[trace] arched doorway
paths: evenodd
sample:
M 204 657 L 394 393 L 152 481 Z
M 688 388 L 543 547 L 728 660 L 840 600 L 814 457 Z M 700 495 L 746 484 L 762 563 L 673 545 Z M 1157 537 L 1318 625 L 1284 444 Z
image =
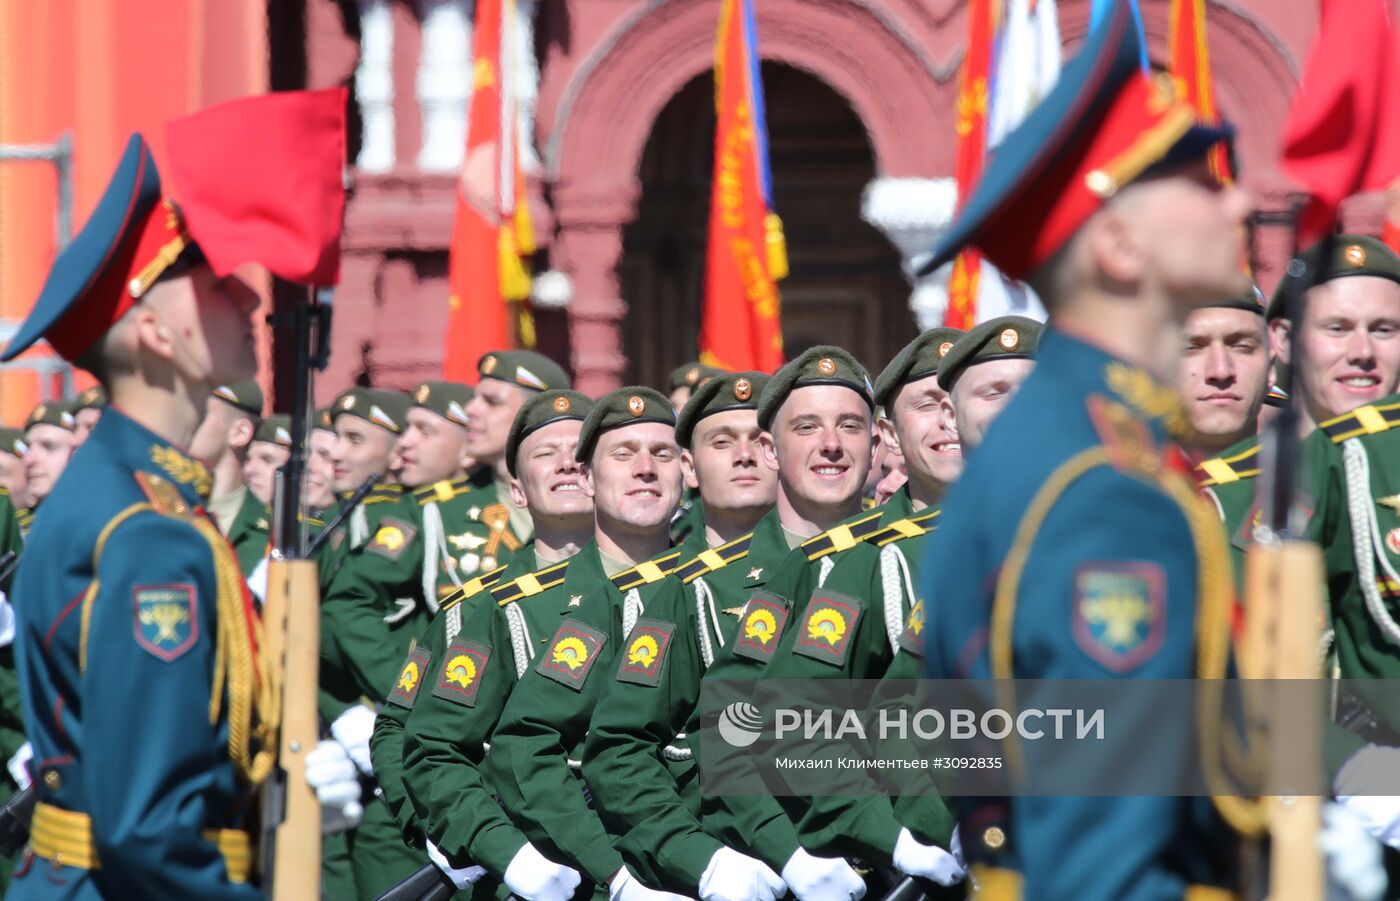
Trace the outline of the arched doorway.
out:
M 916 327 L 907 305 L 908 285 L 899 270 L 899 255 L 878 231 L 860 219 L 861 192 L 877 172 L 867 130 L 844 99 L 819 79 L 794 67 L 765 62 L 763 66 L 776 209 L 784 221 L 791 273 L 780 285 L 783 302 L 783 330 L 789 358 L 816 343 L 837 343 L 851 350 L 875 373 L 915 334 Z M 687 83 L 657 115 L 639 166 L 640 195 L 634 220 L 623 229 L 623 252 L 619 267 L 621 294 L 629 310 L 621 325 L 629 383 L 662 385 L 671 368 L 696 357 L 701 308 L 715 122 L 712 73 L 706 72 Z

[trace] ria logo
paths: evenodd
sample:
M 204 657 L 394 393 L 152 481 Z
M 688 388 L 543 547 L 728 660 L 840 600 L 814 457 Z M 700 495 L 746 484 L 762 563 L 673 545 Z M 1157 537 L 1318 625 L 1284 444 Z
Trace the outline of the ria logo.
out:
M 722 709 L 718 719 L 718 730 L 721 736 L 727 743 L 736 748 L 746 748 L 755 743 L 763 732 L 763 715 L 754 705 L 740 701 L 731 704 Z

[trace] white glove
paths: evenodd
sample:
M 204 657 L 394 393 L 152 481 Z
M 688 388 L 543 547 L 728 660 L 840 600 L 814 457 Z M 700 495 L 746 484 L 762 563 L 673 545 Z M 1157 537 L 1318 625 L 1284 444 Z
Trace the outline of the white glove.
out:
M 374 730 L 376 715 L 374 711 L 364 705 L 358 704 L 346 710 L 330 726 L 332 737 L 343 746 L 350 758 L 362 773 L 372 777 L 373 771 L 369 742 Z
M 900 833 L 893 854 L 893 862 L 896 868 L 907 875 L 929 879 L 943 886 L 950 886 L 964 879 L 965 871 L 952 854 L 936 846 L 920 843 L 906 827 Z
M 246 580 L 250 593 L 257 599 L 259 610 L 266 603 L 270 565 L 270 557 L 264 556 L 258 563 L 253 571 Z
M 1400 748 L 1368 744 L 1353 754 L 1340 769 L 1334 781 L 1333 787 L 1337 802 L 1350 811 L 1376 840 L 1392 848 L 1400 848 L 1400 797 L 1380 793 L 1390 789 L 1395 783 L 1395 774 L 1400 772 Z
M 611 881 L 609 891 L 610 901 L 687 901 L 684 896 L 651 889 L 645 886 L 624 867 Z M 704 878 L 700 884 L 704 885 Z
M 485 869 L 476 865 L 460 868 L 453 867 L 448 860 L 431 840 L 426 841 L 429 858 L 453 883 L 458 890 L 466 889 L 475 883 L 486 874 Z
M 762 862 L 727 847 L 721 847 L 712 856 L 699 882 L 699 897 L 705 901 L 773 901 L 785 893 L 786 886 L 781 878 Z
M 866 893 L 866 884 L 843 858 L 825 858 L 813 856 L 800 846 L 783 867 L 781 877 L 799 901 L 859 901 Z
M 582 880 L 576 870 L 550 861 L 527 842 L 514 856 L 507 867 L 502 880 L 512 893 L 525 901 L 568 901 Z
M 13 642 L 16 634 L 15 616 L 13 608 L 4 592 L 0 590 L 0 646 L 8 646 Z
M 1326 897 L 1356 901 L 1378 901 L 1384 894 L 1388 881 L 1379 844 L 1368 833 L 1369 825 L 1341 803 L 1328 803 L 1323 809 L 1323 828 L 1318 837 L 1318 846 L 1326 854 L 1329 889 Z M 1394 808 L 1396 798 L 1354 798 L 1350 800 L 1385 800 Z
M 26 741 L 9 760 L 7 764 L 8 771 L 20 790 L 27 789 L 31 783 L 29 771 L 29 764 L 33 758 L 33 749 L 31 744 Z
M 350 828 L 358 823 L 363 814 L 363 808 L 360 802 L 361 790 L 357 769 L 342 746 L 337 741 L 323 740 L 306 756 L 305 773 L 308 784 L 313 788 L 322 807 L 322 832 L 335 832 Z

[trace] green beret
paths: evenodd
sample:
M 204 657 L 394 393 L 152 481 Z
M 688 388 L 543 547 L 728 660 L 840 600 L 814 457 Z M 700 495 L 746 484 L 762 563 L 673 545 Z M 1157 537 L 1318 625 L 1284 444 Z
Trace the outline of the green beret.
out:
M 213 389 L 212 395 L 253 417 L 260 417 L 263 411 L 264 399 L 263 392 L 255 379 L 247 379 L 238 382 L 219 386 Z
M 956 342 L 943 358 L 938 376 L 938 385 L 949 392 L 960 375 L 969 366 L 992 359 L 1032 359 L 1043 327 L 1040 322 L 1021 316 L 1004 316 L 989 320 L 971 329 Z
M 706 379 L 714 378 L 726 371 L 721 368 L 704 364 L 697 361 L 692 361 L 674 369 L 668 378 L 668 394 L 682 387 L 687 387 L 693 390 Z
M 849 352 L 835 346 L 819 345 L 809 349 L 782 367 L 770 380 L 760 396 L 757 407 L 759 427 L 765 430 L 770 429 L 776 413 L 791 392 L 797 388 L 821 385 L 837 385 L 849 388 L 860 396 L 874 412 L 874 390 L 866 370 Z
M 332 407 L 324 407 L 314 411 L 311 423 L 311 428 L 324 430 L 334 432 L 334 420 Z
M 27 446 L 24 441 L 24 435 L 22 430 L 14 428 L 0 428 L 0 452 L 8 453 L 22 458 L 27 450 Z
M 530 396 L 521 407 L 513 421 L 507 440 L 505 457 L 510 475 L 518 475 L 516 458 L 522 443 L 530 434 L 552 423 L 569 420 L 584 421 L 594 408 L 594 402 L 581 392 L 564 389 L 553 389 Z
M 512 383 L 531 390 L 568 389 L 572 387 L 571 381 L 564 369 L 544 355 L 535 352 L 522 350 L 490 351 L 478 360 L 478 373 L 481 378 L 492 378 Z
M 770 377 L 760 372 L 724 372 L 710 377 L 694 391 L 678 415 L 676 425 L 677 440 L 680 445 L 689 449 L 694 430 L 699 421 L 711 415 L 732 410 L 756 410 L 759 396 L 770 381 Z
M 674 409 L 669 399 L 653 389 L 640 386 L 629 386 L 612 391 L 598 400 L 584 421 L 575 455 L 578 462 L 588 462 L 602 433 L 612 429 L 641 423 L 658 422 L 674 427 L 676 422 Z
M 107 406 L 108 400 L 105 390 L 100 385 L 91 387 L 80 393 L 75 402 L 73 408 L 74 413 L 87 409 L 102 409 Z
M 1256 283 L 1251 282 L 1251 288 L 1243 294 L 1216 302 L 1203 305 L 1203 308 L 1226 308 L 1239 309 L 1263 315 L 1265 314 L 1265 299 L 1262 291 Z
M 1324 242 L 1320 242 L 1302 253 L 1301 257 L 1306 264 L 1308 276 L 1314 284 L 1320 284 L 1340 278 L 1356 276 L 1374 276 L 1400 283 L 1400 259 L 1393 250 L 1376 238 L 1364 235 L 1338 234 L 1331 239 L 1334 243 L 1331 264 L 1318 272 Z M 1293 280 L 1293 276 L 1285 275 L 1276 288 L 1269 302 L 1266 318 L 1270 322 L 1285 315 L 1285 294 Z
M 60 401 L 58 402 L 42 403 L 35 407 L 25 422 L 24 430 L 26 434 L 30 427 L 41 424 L 54 425 L 69 431 L 74 431 L 76 427 L 76 421 L 73 414 L 72 402 Z
M 471 387 L 461 383 L 435 380 L 421 383 L 412 391 L 413 406 L 421 407 L 463 427 L 467 425 L 466 406 L 475 393 Z
M 898 388 L 905 384 L 937 374 L 940 363 L 964 334 L 962 330 L 949 327 L 938 327 L 925 332 L 917 337 L 900 352 L 885 368 L 876 379 L 874 397 L 877 405 L 883 407 L 888 405 Z
M 253 441 L 271 443 L 290 448 L 292 442 L 290 416 L 277 414 L 264 418 L 254 432 Z
M 333 404 L 333 419 L 342 415 L 356 416 L 395 434 L 401 433 L 406 423 L 406 415 L 410 405 L 410 398 L 405 394 L 392 390 L 357 387 L 343 392 Z

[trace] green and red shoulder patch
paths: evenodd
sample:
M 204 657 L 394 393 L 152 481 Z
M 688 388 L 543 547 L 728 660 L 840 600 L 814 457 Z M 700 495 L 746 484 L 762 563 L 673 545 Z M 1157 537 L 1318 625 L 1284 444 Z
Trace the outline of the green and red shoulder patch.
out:
M 581 690 L 608 637 L 605 633 L 577 620 L 569 619 L 560 626 L 536 669 L 538 673 L 573 689 Z
M 767 590 L 755 589 L 744 607 L 734 645 L 734 654 L 764 664 L 772 658 L 790 614 L 791 604 L 787 599 Z
M 489 644 L 463 637 L 457 637 L 448 648 L 444 656 L 444 662 L 436 684 L 432 692 L 434 696 L 468 707 L 474 707 L 479 690 L 492 650 Z
M 409 709 L 413 708 L 421 683 L 431 661 L 432 653 L 425 647 L 419 646 L 410 651 L 394 687 L 386 700 Z
M 674 624 L 640 617 L 627 638 L 625 649 L 620 656 L 617 680 L 650 687 L 658 685 L 675 628 Z
M 923 599 L 917 599 L 912 607 L 904 628 L 897 641 L 900 651 L 910 653 L 919 658 L 923 658 L 924 642 L 923 634 L 925 623 L 925 608 Z
M 856 627 L 864 608 L 864 602 L 857 598 L 836 592 L 820 590 L 808 602 L 801 630 L 796 637 L 793 649 L 795 653 L 838 667 L 845 666 Z

